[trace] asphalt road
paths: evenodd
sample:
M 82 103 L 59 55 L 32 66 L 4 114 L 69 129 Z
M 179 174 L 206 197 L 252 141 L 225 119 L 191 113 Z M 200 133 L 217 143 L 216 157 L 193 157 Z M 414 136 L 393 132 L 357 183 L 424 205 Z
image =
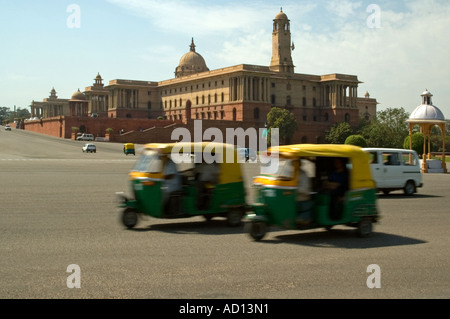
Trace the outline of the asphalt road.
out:
M 151 218 L 140 223 L 136 230 L 127 230 L 119 223 L 114 192 L 128 190 L 127 173 L 133 166 L 137 157 L 122 154 L 122 144 L 96 142 L 98 153 L 82 153 L 83 142 L 66 140 L 14 129 L 8 133 L 0 125 L 0 298 L 25 299 L 131 298 L 156 299 L 162 298 L 255 299 L 263 298 L 280 299 L 389 299 L 393 298 L 446 299 L 450 297 L 450 242 L 449 238 L 450 174 L 428 174 L 423 177 L 425 185 L 414 197 L 404 197 L 401 191 L 379 196 L 378 205 L 383 218 L 370 238 L 356 238 L 353 228 L 337 227 L 333 230 L 293 231 L 274 229 L 260 242 L 253 242 L 241 227 L 229 228 L 223 218 L 206 222 L 202 217 L 176 220 L 159 220 Z M 369 276 L 368 267 L 374 264 L 379 266 L 381 288 L 368 288 L 367 281 Z M 79 265 L 81 288 L 68 288 L 67 279 L 73 274 L 68 265 Z M 249 163 L 244 168 L 247 180 L 258 173 L 257 164 Z

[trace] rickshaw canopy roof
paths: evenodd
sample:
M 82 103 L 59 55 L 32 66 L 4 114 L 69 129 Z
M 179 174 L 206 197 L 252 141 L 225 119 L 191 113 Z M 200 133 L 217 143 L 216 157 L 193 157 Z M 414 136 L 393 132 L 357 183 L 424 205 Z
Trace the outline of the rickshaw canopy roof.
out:
M 350 159 L 350 163 L 352 166 L 352 172 L 350 178 L 350 189 L 374 188 L 375 186 L 371 173 L 368 154 L 359 147 L 351 145 L 327 144 L 299 144 L 297 145 L 286 145 L 268 148 L 268 153 L 273 153 L 277 154 L 282 158 L 291 158 L 289 159 L 302 158 L 329 157 L 344 158 Z
M 189 153 L 193 154 L 200 153 L 214 153 L 214 156 L 220 168 L 219 179 L 219 184 L 224 184 L 236 182 L 242 182 L 242 173 L 237 151 L 234 145 L 224 143 L 210 142 L 180 142 L 176 143 L 151 143 L 145 145 L 145 150 L 150 151 L 155 151 L 163 155 L 169 155 L 173 152 L 178 154 Z

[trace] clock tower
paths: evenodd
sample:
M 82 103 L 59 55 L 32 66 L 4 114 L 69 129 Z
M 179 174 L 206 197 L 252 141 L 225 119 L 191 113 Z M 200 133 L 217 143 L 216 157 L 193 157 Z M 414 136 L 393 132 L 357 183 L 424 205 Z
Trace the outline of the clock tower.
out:
M 287 17 L 285 13 L 281 10 L 276 16 L 274 20 L 273 26 L 272 43 L 272 57 L 270 67 L 271 70 L 277 72 L 290 73 L 294 73 L 294 67 L 292 59 L 291 52 L 294 48 L 294 44 L 291 44 L 290 21 Z

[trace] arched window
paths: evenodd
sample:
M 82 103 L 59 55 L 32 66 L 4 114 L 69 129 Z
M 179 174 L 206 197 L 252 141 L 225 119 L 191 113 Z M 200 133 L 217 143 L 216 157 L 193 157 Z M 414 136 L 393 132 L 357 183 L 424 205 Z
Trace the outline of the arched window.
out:
M 347 113 L 345 115 L 345 121 L 346 123 L 350 123 L 350 115 L 351 114 Z
M 236 108 L 233 108 L 233 118 L 232 116 L 233 121 L 236 121 L 237 117 L 237 113 Z
M 259 112 L 259 108 L 255 108 L 253 114 L 255 116 L 253 116 L 255 120 L 258 120 L 260 115 Z

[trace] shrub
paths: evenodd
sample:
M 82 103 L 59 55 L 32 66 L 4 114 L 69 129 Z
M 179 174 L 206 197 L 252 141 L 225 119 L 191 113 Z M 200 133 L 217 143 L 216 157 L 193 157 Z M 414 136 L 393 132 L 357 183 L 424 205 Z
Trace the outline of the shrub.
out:
M 345 144 L 358 146 L 361 147 L 367 147 L 367 143 L 364 137 L 360 135 L 351 135 L 345 139 Z

